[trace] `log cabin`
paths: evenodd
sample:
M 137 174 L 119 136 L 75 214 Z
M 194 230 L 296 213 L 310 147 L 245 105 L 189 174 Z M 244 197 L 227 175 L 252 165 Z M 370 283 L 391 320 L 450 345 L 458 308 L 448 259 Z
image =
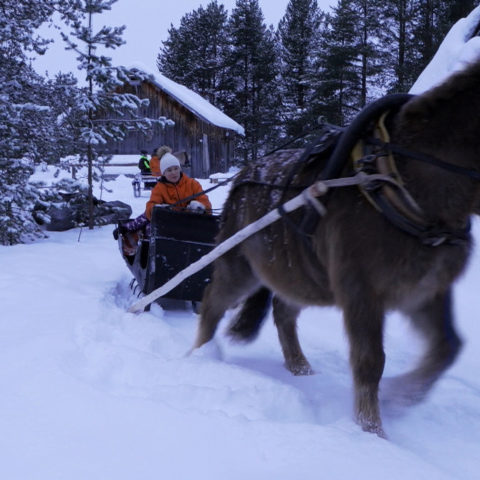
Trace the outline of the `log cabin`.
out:
M 186 87 L 171 80 L 161 74 L 151 74 L 148 80 L 131 82 L 118 89 L 123 93 L 132 93 L 143 99 L 148 97 L 149 105 L 143 109 L 142 114 L 147 117 L 156 118 L 163 116 L 175 123 L 164 128 L 157 126 L 146 136 L 140 132 L 130 132 L 123 141 L 110 142 L 106 144 L 105 153 L 117 155 L 136 154 L 143 150 L 150 152 L 162 145 L 169 145 L 172 150 L 184 163 L 182 167 L 188 175 L 198 178 L 208 178 L 211 173 L 226 172 L 233 163 L 235 138 L 238 135 L 244 135 L 243 127 L 199 95 Z

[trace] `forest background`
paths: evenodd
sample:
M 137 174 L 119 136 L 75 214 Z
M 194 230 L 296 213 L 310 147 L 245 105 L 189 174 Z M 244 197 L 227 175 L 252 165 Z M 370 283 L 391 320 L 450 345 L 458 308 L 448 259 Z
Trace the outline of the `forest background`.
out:
M 237 0 L 230 14 L 219 0 L 213 1 L 183 16 L 178 26 L 171 25 L 168 37 L 158 48 L 157 66 L 161 73 L 200 94 L 243 126 L 246 134 L 237 141 L 237 164 L 249 163 L 287 140 L 298 139 L 293 145 L 301 145 L 314 135 L 320 120 L 344 126 L 370 101 L 387 93 L 406 92 L 429 62 L 451 26 L 480 3 L 474 0 L 341 0 L 328 12 L 321 11 L 316 0 L 290 0 L 277 28 L 266 25 L 258 0 Z M 102 155 L 102 146 L 107 139 L 120 140 L 131 127 L 148 132 L 154 124 L 168 125 L 168 118 L 150 119 L 141 117 L 138 110 L 145 103 L 134 95 L 113 94 L 117 85 L 143 77 L 140 72 L 112 64 L 106 50 L 121 47 L 124 27 L 93 28 L 92 17 L 114 8 L 115 0 L 3 0 L 0 9 L 0 210 L 0 244 L 8 245 L 30 240 L 39 234 L 37 222 L 32 218 L 33 205 L 45 199 L 46 193 L 28 181 L 31 174 L 41 162 L 67 168 L 70 155 L 75 154 L 75 162 L 87 164 L 90 204 L 93 209 L 92 186 L 98 165 L 109 160 Z M 78 73 L 62 72 L 51 78 L 39 74 L 32 66 L 32 58 L 48 50 L 49 40 L 37 34 L 41 25 L 55 22 L 55 17 L 62 20 L 61 34 L 67 48 L 76 51 L 79 71 L 84 73 L 84 82 L 79 83 Z M 115 121 L 99 119 L 99 112 L 110 112 Z
M 318 129 L 320 119 L 343 127 L 370 101 L 388 93 L 407 92 L 433 56 L 449 29 L 458 19 L 466 16 L 480 2 L 466 0 L 340 0 L 329 13 L 319 9 L 316 0 L 291 0 L 276 29 L 266 27 L 257 1 L 240 0 L 230 15 L 215 1 L 184 16 L 179 26 L 170 28 L 169 36 L 161 48 L 157 64 L 163 74 L 199 93 L 245 127 L 246 137 L 240 140 L 240 160 L 246 162 L 255 159 L 284 140 L 303 136 Z

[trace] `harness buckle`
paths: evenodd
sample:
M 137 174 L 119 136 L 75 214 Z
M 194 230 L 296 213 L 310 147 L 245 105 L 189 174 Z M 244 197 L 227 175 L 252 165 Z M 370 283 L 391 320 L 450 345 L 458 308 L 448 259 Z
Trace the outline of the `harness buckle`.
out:
M 377 180 L 371 180 L 365 181 L 362 185 L 362 189 L 369 192 L 373 192 L 382 189 L 382 188 L 385 184 L 386 183 L 382 180 L 375 179 Z
M 363 172 L 369 174 L 376 173 L 377 171 L 376 165 L 376 161 L 378 157 L 378 154 L 369 154 L 360 158 L 354 162 L 354 167 L 357 172 Z

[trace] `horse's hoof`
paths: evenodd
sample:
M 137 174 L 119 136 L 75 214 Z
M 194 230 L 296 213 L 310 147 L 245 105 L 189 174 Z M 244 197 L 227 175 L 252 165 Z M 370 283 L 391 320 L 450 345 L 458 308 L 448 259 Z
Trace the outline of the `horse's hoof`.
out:
M 371 432 L 369 433 L 373 433 L 375 434 L 380 438 L 386 440 L 388 440 L 388 438 L 385 432 L 382 427 L 378 427 Z
M 362 422 L 364 423 L 360 423 L 362 430 L 366 432 L 375 434 L 379 437 L 383 439 L 387 440 L 388 438 L 386 434 L 381 425 L 373 422 Z
M 314 375 L 315 373 L 311 366 L 307 363 L 308 364 L 293 365 L 287 366 L 288 369 L 293 375 L 298 376 L 303 376 Z

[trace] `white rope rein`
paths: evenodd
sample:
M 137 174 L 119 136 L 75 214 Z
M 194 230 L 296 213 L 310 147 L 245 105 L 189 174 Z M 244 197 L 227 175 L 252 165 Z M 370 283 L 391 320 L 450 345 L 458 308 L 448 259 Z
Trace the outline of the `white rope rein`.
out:
M 283 210 L 281 214 L 278 207 L 239 231 L 183 270 L 176 274 L 173 278 L 144 297 L 130 307 L 128 311 L 132 313 L 142 312 L 144 308 L 173 289 L 184 280 L 199 271 L 222 255 L 236 246 L 252 235 L 281 218 L 283 212 L 288 213 L 293 211 L 306 204 L 310 204 L 323 217 L 326 213 L 326 207 L 316 198 L 325 194 L 329 188 L 334 188 L 358 185 L 366 185 L 372 182 L 381 181 L 393 183 L 400 187 L 398 183 L 390 176 L 381 174 L 374 174 L 368 175 L 362 171 L 351 177 L 342 178 L 319 181 L 304 190 L 297 196 L 283 204 Z

